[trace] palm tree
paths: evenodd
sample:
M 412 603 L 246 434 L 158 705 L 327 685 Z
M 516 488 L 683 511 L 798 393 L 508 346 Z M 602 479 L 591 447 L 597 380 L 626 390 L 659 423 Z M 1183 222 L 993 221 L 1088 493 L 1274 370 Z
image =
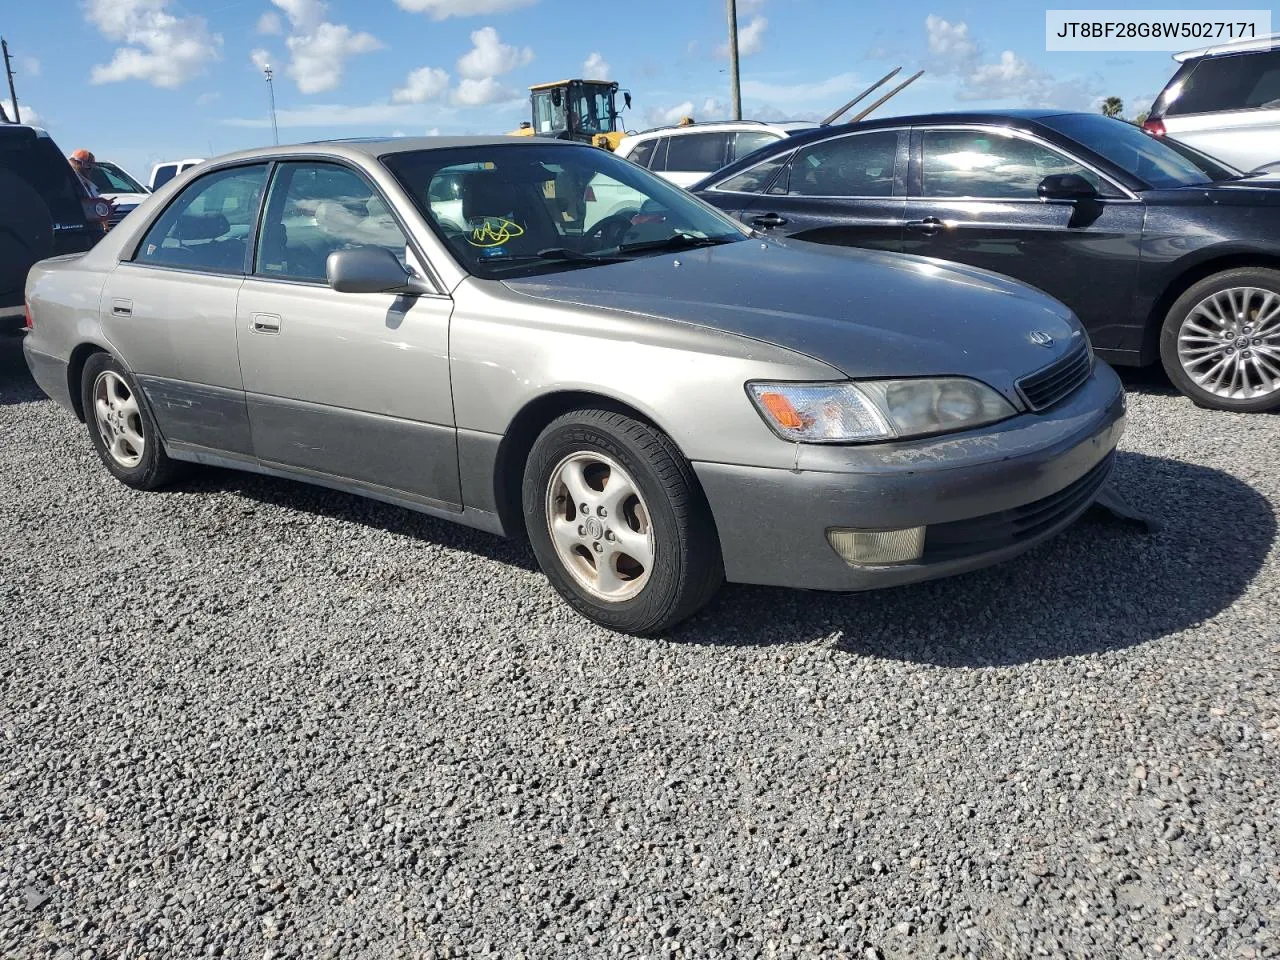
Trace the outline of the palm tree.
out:
M 1106 98 L 1102 104 L 1101 109 L 1102 114 L 1111 118 L 1122 118 L 1124 110 L 1123 102 L 1120 97 L 1111 96 Z

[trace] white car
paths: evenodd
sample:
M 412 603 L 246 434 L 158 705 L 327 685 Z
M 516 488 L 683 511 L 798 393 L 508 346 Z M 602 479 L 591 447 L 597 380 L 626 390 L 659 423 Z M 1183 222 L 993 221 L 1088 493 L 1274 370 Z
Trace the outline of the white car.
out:
M 1142 127 L 1154 136 L 1166 135 L 1247 172 L 1280 160 L 1280 33 L 1261 38 L 1234 42 L 1176 54 L 1173 58 L 1181 64 L 1154 104 Z
M 101 196 L 114 204 L 114 208 L 108 222 L 109 227 L 113 227 L 149 196 L 150 190 L 117 165 L 109 162 L 97 161 L 89 177 Z
M 710 173 L 768 144 L 817 126 L 814 122 L 790 122 L 768 123 L 756 121 L 727 121 L 688 124 L 650 129 L 627 137 L 620 142 L 616 153 L 682 187 L 689 187 Z
M 152 168 L 149 184 L 150 190 L 155 191 L 181 173 L 205 161 L 203 158 L 189 158 L 183 160 L 158 163 Z

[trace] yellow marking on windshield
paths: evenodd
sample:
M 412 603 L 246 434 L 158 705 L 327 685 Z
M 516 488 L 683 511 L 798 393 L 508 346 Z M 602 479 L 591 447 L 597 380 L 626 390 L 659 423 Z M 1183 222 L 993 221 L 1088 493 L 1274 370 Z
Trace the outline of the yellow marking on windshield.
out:
M 523 226 L 503 218 L 485 218 L 481 224 L 473 229 L 468 242 L 473 246 L 482 248 L 500 246 L 511 239 L 524 235 Z

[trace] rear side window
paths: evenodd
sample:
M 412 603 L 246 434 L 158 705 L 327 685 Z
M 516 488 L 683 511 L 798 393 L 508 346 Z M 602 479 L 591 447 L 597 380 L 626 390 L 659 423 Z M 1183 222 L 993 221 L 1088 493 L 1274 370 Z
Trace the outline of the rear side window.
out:
M 266 163 L 216 171 L 199 178 L 186 187 L 150 228 L 134 257 L 135 262 L 210 272 L 243 273 L 249 241 L 265 182 Z
M 15 128 L 10 135 L 0 136 L 0 168 L 10 171 L 32 186 L 48 206 L 56 223 L 84 226 L 85 218 L 81 192 L 74 172 L 53 141 L 49 137 L 33 136 L 24 128 Z
M 171 164 L 167 164 L 157 168 L 153 176 L 153 189 L 157 189 L 166 184 L 175 177 L 178 171 L 177 165 Z
M 899 136 L 896 131 L 884 131 L 842 137 L 808 146 L 798 151 L 790 173 L 788 194 L 792 195 L 832 197 L 887 197 L 892 195 Z
M 735 134 L 732 160 L 742 159 L 762 147 L 776 142 L 780 138 L 773 134 L 757 131 L 743 131 Z
M 1170 117 L 1203 113 L 1250 109 L 1280 108 L 1280 50 L 1207 58 L 1198 63 L 1182 81 L 1179 92 L 1164 105 L 1164 115 Z
M 667 171 L 684 172 L 712 172 L 725 165 L 730 134 L 724 133 L 696 133 L 670 137 L 666 165 Z
M 656 139 L 640 141 L 630 153 L 627 158 L 638 165 L 644 167 L 648 166 L 654 152 L 655 147 L 657 143 Z

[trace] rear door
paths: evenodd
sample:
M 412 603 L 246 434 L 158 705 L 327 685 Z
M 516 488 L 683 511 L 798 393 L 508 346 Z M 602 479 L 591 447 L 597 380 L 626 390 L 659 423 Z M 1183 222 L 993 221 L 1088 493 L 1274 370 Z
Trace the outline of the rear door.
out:
M 901 248 L 906 204 L 904 195 L 909 130 L 889 129 L 846 134 L 801 146 L 765 190 L 742 208 L 738 215 L 747 225 L 773 233 L 811 242 L 895 251 Z
M 276 164 L 265 207 L 252 275 L 245 282 L 238 303 L 239 350 L 255 452 L 260 460 L 322 477 L 340 478 L 372 488 L 406 493 L 438 506 L 460 505 L 456 439 L 449 376 L 448 329 L 453 300 L 444 295 L 349 294 L 332 291 L 326 280 L 327 254 L 342 249 L 369 245 L 386 249 L 423 276 L 422 263 L 382 195 L 356 169 L 333 162 L 305 160 Z
M 983 267 L 1030 284 L 1067 303 L 1088 327 L 1096 345 L 1107 349 L 1119 347 L 1129 324 L 1139 262 L 1144 214 L 1142 203 L 1092 169 L 1059 150 L 1028 135 L 1000 127 L 959 127 L 918 128 L 914 131 L 904 251 Z M 1078 174 L 1090 182 L 1101 195 L 1095 201 L 1040 200 L 1039 183 L 1050 174 Z
M 103 330 L 140 382 L 162 435 L 168 442 L 250 458 L 252 453 L 237 345 L 237 299 L 244 280 L 249 244 L 266 180 L 268 164 L 258 163 L 215 170 L 192 181 L 152 224 L 129 260 L 122 261 L 108 277 L 102 296 Z
M 726 164 L 732 132 L 704 132 L 676 134 L 669 137 L 663 166 L 660 171 L 655 165 L 652 169 L 679 186 L 687 188 Z

